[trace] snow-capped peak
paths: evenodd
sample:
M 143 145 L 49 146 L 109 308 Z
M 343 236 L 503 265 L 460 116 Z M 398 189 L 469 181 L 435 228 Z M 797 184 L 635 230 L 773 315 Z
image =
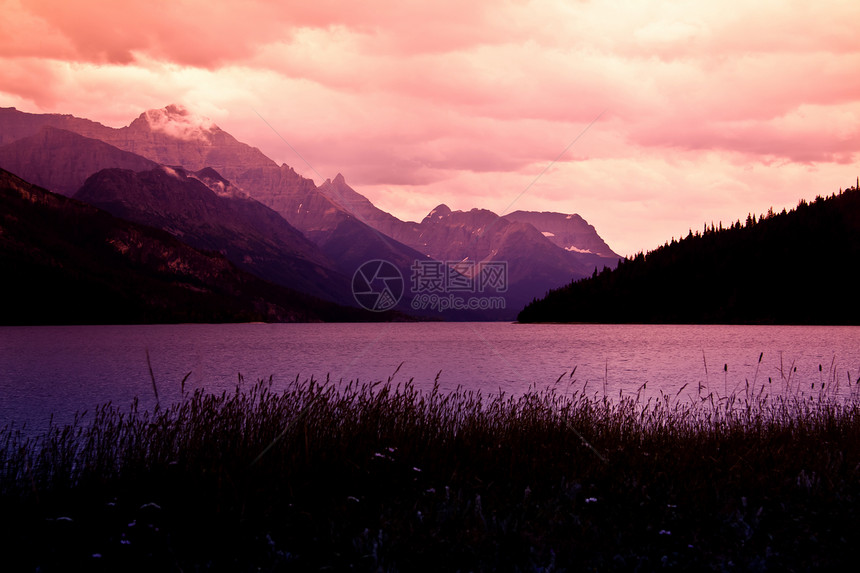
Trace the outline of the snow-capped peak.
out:
M 143 117 L 153 132 L 160 132 L 175 138 L 190 141 L 210 142 L 212 133 L 218 128 L 214 122 L 206 117 L 195 114 L 183 106 L 174 104 L 161 109 L 155 109 L 144 112 Z

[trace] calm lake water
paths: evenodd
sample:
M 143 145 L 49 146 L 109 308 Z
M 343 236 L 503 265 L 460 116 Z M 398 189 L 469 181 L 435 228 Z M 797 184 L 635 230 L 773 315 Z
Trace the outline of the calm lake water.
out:
M 522 393 L 532 385 L 543 387 L 557 385 L 560 392 L 583 391 L 611 396 L 634 395 L 646 383 L 642 396 L 656 396 L 661 390 L 673 396 L 687 383 L 679 398 L 695 396 L 699 385 L 718 394 L 746 391 L 746 381 L 769 394 L 787 391 L 816 396 L 822 390 L 850 395 L 860 375 L 860 327 L 746 326 L 529 325 L 503 323 L 277 324 L 35 327 L 0 328 L 0 425 L 26 423 L 30 429 L 46 428 L 50 414 L 60 421 L 69 421 L 74 413 L 108 401 L 125 406 L 137 395 L 145 406 L 155 405 L 146 356 L 148 350 L 162 403 L 180 397 L 180 381 L 190 371 L 186 389 L 201 387 L 212 392 L 235 389 L 240 373 L 247 384 L 272 376 L 276 386 L 283 387 L 298 378 L 371 381 L 386 380 L 403 363 L 393 381 L 413 380 L 417 388 L 430 389 L 438 373 L 441 389 L 454 390 L 458 385 L 487 393 Z

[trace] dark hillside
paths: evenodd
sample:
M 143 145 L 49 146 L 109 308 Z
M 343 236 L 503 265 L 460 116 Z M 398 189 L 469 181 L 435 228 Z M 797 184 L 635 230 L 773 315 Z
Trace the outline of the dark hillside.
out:
M 210 322 L 384 320 L 399 317 L 388 313 L 371 313 L 338 305 L 267 282 L 237 268 L 219 253 L 194 249 L 162 230 L 125 221 L 84 203 L 49 192 L 0 169 L 0 266 L 3 272 L 0 325 Z

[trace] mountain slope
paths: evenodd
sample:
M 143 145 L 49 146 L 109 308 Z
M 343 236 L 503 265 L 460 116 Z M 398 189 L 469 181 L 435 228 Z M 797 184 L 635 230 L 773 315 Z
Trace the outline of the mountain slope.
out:
M 164 231 L 127 222 L 87 204 L 55 194 L 33 185 L 0 168 L 0 264 L 6 279 L 2 283 L 3 306 L 0 310 L 0 324 L 71 324 L 265 321 L 374 320 L 383 316 L 342 307 L 268 283 L 238 269 L 221 255 L 191 248 Z
M 345 304 L 354 304 L 349 289 L 349 278 L 333 269 L 337 264 L 275 212 L 250 198 L 210 167 L 190 175 L 181 170 L 170 170 L 188 185 L 173 182 L 171 190 L 166 188 L 165 176 L 158 183 L 153 176 L 147 177 L 147 184 L 165 187 L 159 193 L 143 192 L 141 179 L 125 188 L 118 179 L 110 190 L 102 189 L 97 193 L 77 198 L 98 205 L 118 216 L 166 229 L 196 247 L 222 251 L 240 267 L 279 284 Z M 89 176 L 104 169 L 115 168 L 134 171 L 150 171 L 157 167 L 157 163 L 99 140 L 43 124 L 37 133 L 0 147 L 0 165 L 46 188 L 71 196 L 80 189 Z M 85 122 L 77 122 L 84 127 L 102 135 L 118 131 Z
M 392 262 L 407 278 L 414 260 L 427 259 L 426 255 L 372 228 L 321 191 L 325 186 L 317 188 L 312 181 L 300 176 L 290 167 L 283 165 L 279 167 L 257 167 L 248 170 L 238 177 L 242 187 L 256 199 L 272 208 L 319 246 L 325 254 L 337 261 L 341 270 L 349 275 L 367 260 L 382 259 Z
M 593 268 L 582 266 L 568 256 L 566 252 L 554 245 L 530 224 L 509 221 L 487 210 L 451 211 L 446 205 L 439 205 L 418 225 L 415 240 L 432 258 L 444 261 L 471 261 L 476 263 L 499 262 L 506 264 L 507 275 L 506 310 L 499 316 L 508 319 L 513 319 L 520 308 L 535 297 L 543 295 L 550 289 L 564 284 L 573 278 L 586 276 Z
M 309 241 L 275 212 L 262 204 L 245 197 L 211 168 L 191 174 L 180 168 L 159 167 L 148 171 L 139 172 L 117 169 L 102 170 L 90 177 L 76 194 L 75 198 L 96 206 L 124 219 L 164 229 L 194 247 L 221 252 L 237 266 L 262 278 L 299 291 L 317 294 L 337 302 L 352 303 L 348 278 L 330 269 L 334 265 Z
M 89 135 L 108 131 L 112 129 L 96 122 L 66 114 L 34 114 L 20 111 L 11 106 L 10 108 L 0 108 L 0 145 L 5 145 L 36 134 L 46 126 L 48 126 L 73 132 L 97 139 L 103 139 L 95 135 Z
M 511 221 L 522 222 L 531 224 L 552 242 L 563 249 L 573 252 L 590 253 L 606 257 L 618 257 L 597 233 L 594 227 L 577 214 L 566 214 L 551 212 L 514 211 L 502 217 Z
M 153 169 L 157 164 L 138 155 L 120 149 L 96 139 L 88 138 L 72 132 L 45 125 L 36 133 L 0 147 L 0 166 L 35 184 L 66 196 L 72 196 L 90 175 L 105 168 L 118 168 L 139 171 Z
M 355 215 L 358 219 L 384 234 L 404 244 L 414 246 L 412 239 L 418 223 L 410 222 L 405 222 L 373 205 L 371 201 L 348 185 L 343 175 L 338 173 L 334 179 L 328 179 L 318 188 L 321 193 L 347 211 Z
M 802 201 L 792 212 L 770 213 L 757 221 L 751 216 L 743 226 L 739 221 L 727 229 L 708 229 L 702 234 L 696 233 L 635 258 L 622 260 L 618 267 L 551 292 L 545 298 L 526 306 L 517 318 L 522 322 L 686 323 L 860 324 L 855 268 L 860 256 L 860 191 L 856 187 L 827 198 L 818 197 L 812 204 Z
M 120 128 L 112 128 L 93 121 L 68 115 L 54 114 L 33 114 L 20 111 L 14 108 L 0 108 L 0 146 L 37 134 L 43 127 L 48 126 L 73 132 L 108 143 L 118 148 L 147 158 L 156 163 L 172 165 L 180 165 L 192 170 L 198 170 L 209 165 L 232 180 L 234 173 L 229 170 L 230 166 L 240 164 L 247 167 L 275 164 L 258 150 L 240 142 L 208 120 L 195 116 L 180 106 L 171 105 L 163 109 L 144 112 L 128 126 Z

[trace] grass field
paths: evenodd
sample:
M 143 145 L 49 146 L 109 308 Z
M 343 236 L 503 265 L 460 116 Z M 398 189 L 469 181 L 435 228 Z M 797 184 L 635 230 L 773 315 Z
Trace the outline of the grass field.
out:
M 187 393 L 181 402 L 145 412 L 136 405 L 105 405 L 35 439 L 7 427 L 0 437 L 3 570 L 280 571 L 458 571 L 757 570 L 796 571 L 841 568 L 855 560 L 854 543 L 860 533 L 860 405 L 823 393 L 812 399 L 790 394 L 774 397 L 746 392 L 731 400 L 696 392 L 647 400 L 586 395 L 562 379 L 552 387 L 518 396 L 486 396 L 466 390 L 419 392 L 409 383 L 335 384 L 296 380 L 286 391 L 274 392 L 269 381 L 240 385 L 230 394 Z

